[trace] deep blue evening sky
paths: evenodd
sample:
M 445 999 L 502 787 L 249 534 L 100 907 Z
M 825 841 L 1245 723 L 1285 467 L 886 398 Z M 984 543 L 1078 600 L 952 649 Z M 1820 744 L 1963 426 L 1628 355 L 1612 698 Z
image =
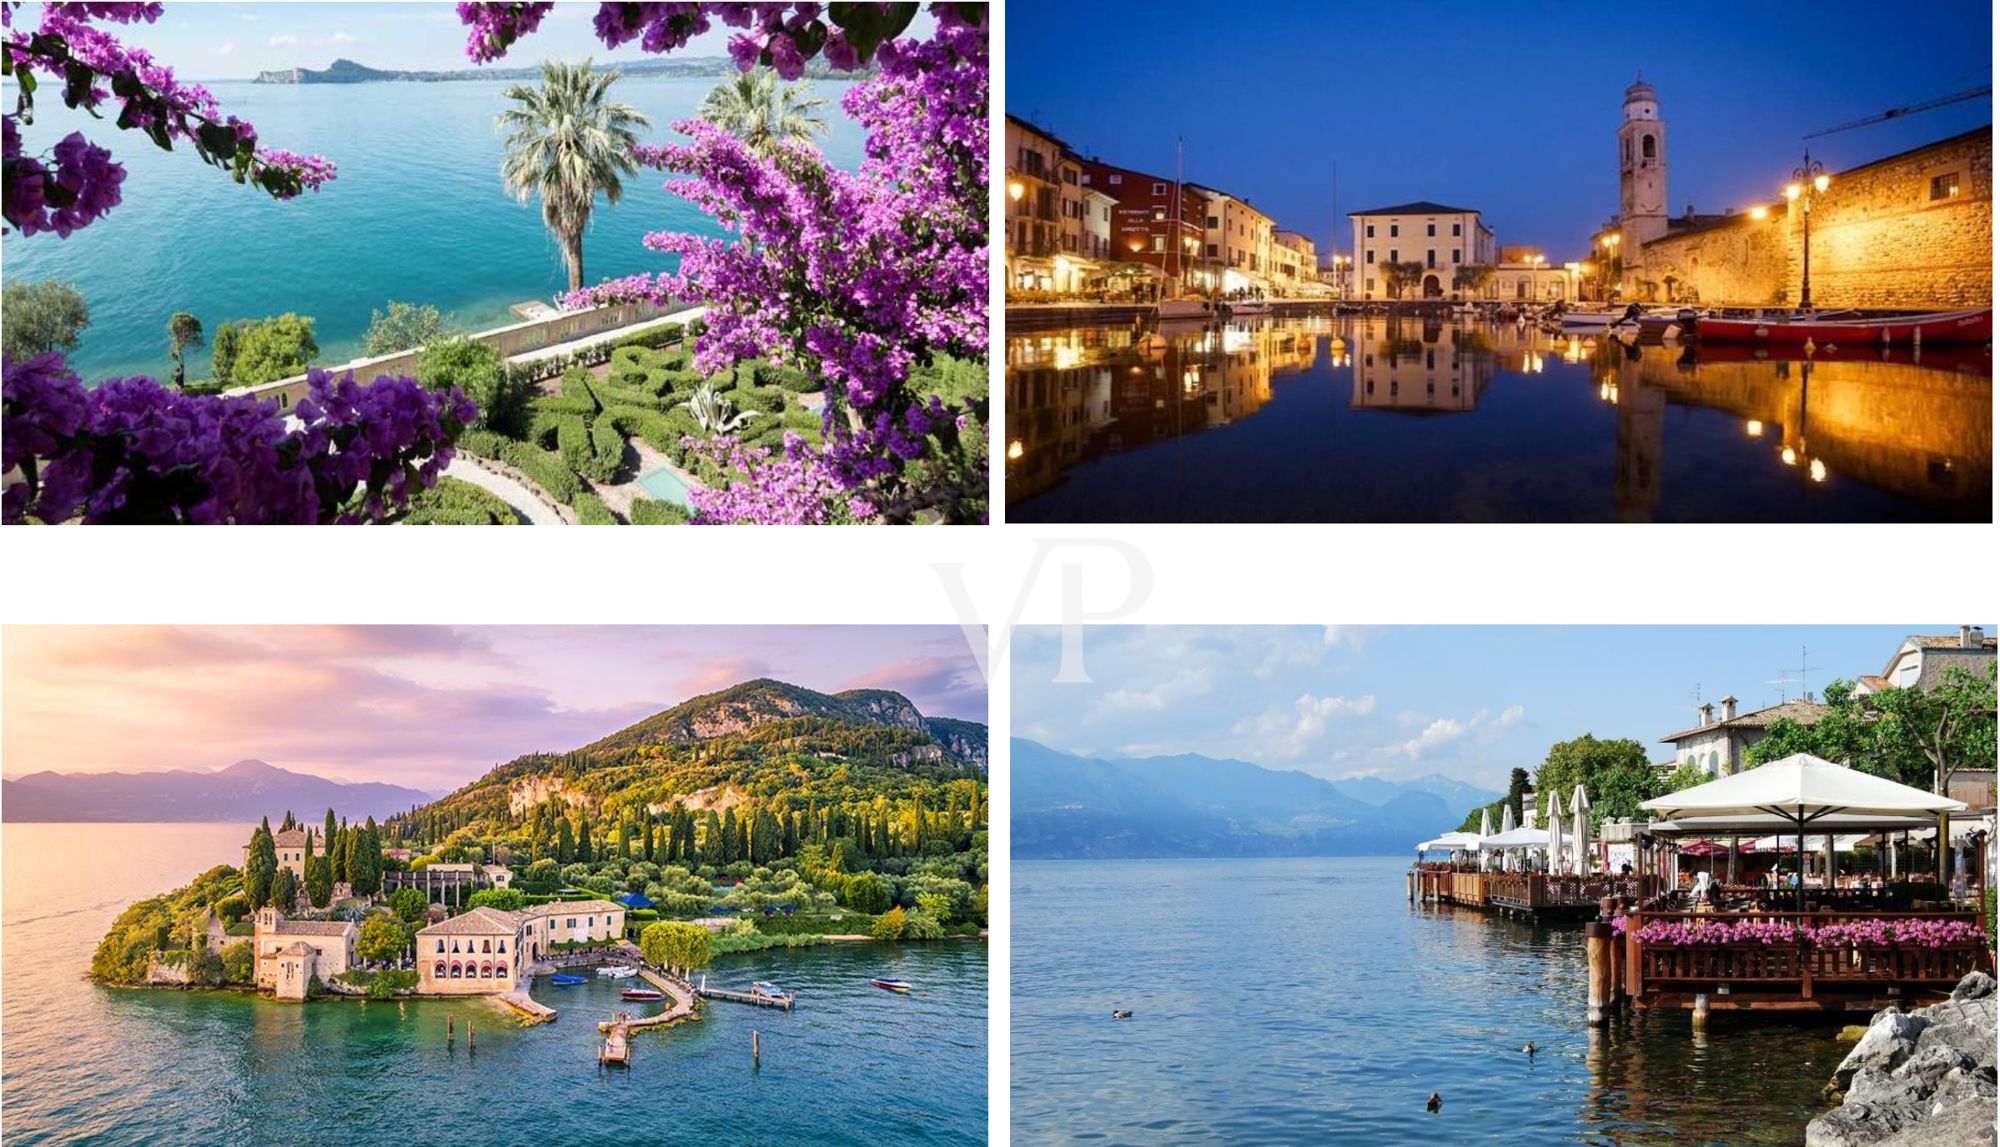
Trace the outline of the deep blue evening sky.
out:
M 1670 211 L 1741 209 L 1776 193 L 1798 162 L 1803 133 L 1992 82 L 1992 16 L 1985 0 L 1909 4 L 1831 0 L 1803 4 L 1333 3 L 1311 0 L 1224 5 L 1125 0 L 1013 0 L 1006 9 L 1006 110 L 1036 121 L 1085 154 L 1172 177 L 1176 134 L 1186 138 L 1187 177 L 1248 198 L 1285 227 L 1310 233 L 1324 252 L 1338 213 L 1424 199 L 1480 209 L 1502 244 L 1541 244 L 1555 261 L 1582 256 L 1594 226 L 1617 212 L 1617 132 L 1624 89 L 1640 71 L 1656 86 L 1667 126 Z M 1815 154 L 1835 171 L 1992 122 L 1987 97 L 1813 141 Z

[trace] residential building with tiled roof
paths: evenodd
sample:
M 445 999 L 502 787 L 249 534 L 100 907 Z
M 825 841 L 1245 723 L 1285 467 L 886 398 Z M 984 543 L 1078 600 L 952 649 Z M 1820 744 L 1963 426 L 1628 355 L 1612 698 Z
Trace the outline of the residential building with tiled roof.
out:
M 1699 725 L 1661 737 L 1661 742 L 1674 745 L 1674 758 L 1668 770 L 1684 765 L 1694 766 L 1713 778 L 1740 772 L 1746 761 L 1748 749 L 1763 739 L 1771 725 L 1782 718 L 1809 725 L 1816 723 L 1827 711 L 1827 705 L 1804 699 L 1790 700 L 1759 710 L 1738 714 L 1736 697 L 1728 696 L 1718 703 L 1704 703 L 1698 707 Z
M 289 919 L 274 905 L 257 911 L 252 942 L 257 984 L 261 988 L 270 988 L 279 999 L 305 1000 L 312 979 L 327 980 L 354 967 L 358 926 L 350 921 Z
M 480 906 L 420 929 L 416 939 L 420 993 L 444 995 L 500 994 L 517 988 L 529 965 L 572 944 L 598 944 L 617 941 L 624 933 L 625 908 L 602 898 L 534 904 L 518 912 Z
M 1478 209 L 1453 207 L 1422 200 L 1365 211 L 1351 212 L 1355 273 L 1364 298 L 1381 299 L 1392 297 L 1384 267 L 1394 263 L 1416 263 L 1423 268 L 1419 281 L 1403 292 L 1403 297 L 1440 298 L 1452 294 L 1455 269 L 1467 265 L 1495 266 L 1499 257 L 1494 232 L 1482 223 Z
M 1957 634 L 1908 636 L 1897 649 L 1880 675 L 1859 678 L 1855 691 L 1863 695 L 1894 687 L 1934 688 L 1943 682 L 1950 670 L 1958 668 L 1979 676 L 1995 664 L 1996 639 L 1977 626 L 1960 626 Z

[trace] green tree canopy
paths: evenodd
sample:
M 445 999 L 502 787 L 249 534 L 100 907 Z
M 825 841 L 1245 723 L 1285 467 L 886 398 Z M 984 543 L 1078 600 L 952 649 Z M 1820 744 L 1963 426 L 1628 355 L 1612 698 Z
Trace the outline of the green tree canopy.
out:
M 1964 768 L 1990 768 L 1995 758 L 1995 669 L 1990 664 L 1981 675 L 1959 668 L 1948 669 L 1935 687 L 1891 687 L 1865 695 L 1857 694 L 1848 680 L 1834 680 L 1823 692 L 1827 709 L 1811 725 L 1785 718 L 1774 722 L 1745 758 L 1750 766 L 1760 765 L 1798 753 L 1807 753 L 1935 793 L 1947 793 L 1951 775 Z
M 1566 809 L 1575 785 L 1582 784 L 1590 800 L 1593 827 L 1607 819 L 1643 817 L 1640 802 L 1661 794 L 1661 778 L 1649 761 L 1645 747 L 1632 739 L 1601 740 L 1589 734 L 1555 745 L 1536 774 L 1535 790 L 1543 802 L 1554 792 Z
M 827 101 L 814 95 L 810 82 L 798 81 L 779 86 L 776 70 L 758 65 L 745 72 L 737 72 L 710 91 L 697 113 L 700 118 L 715 124 L 740 139 L 759 155 L 772 155 L 783 143 L 810 143 L 827 127 L 818 111 Z
M 479 425 L 503 434 L 517 434 L 524 427 L 527 398 L 526 385 L 515 380 L 497 352 L 489 345 L 461 336 L 435 343 L 419 357 L 416 373 L 417 380 L 429 389 L 440 390 L 457 387 L 479 408 Z
M 199 317 L 187 312 L 177 312 L 171 316 L 167 326 L 170 355 L 174 363 L 174 382 L 176 387 L 183 387 L 185 383 L 185 371 L 184 354 L 187 347 L 201 344 L 204 336 L 203 328 Z
M 484 906 L 504 911 L 516 911 L 526 907 L 526 894 L 519 889 L 509 888 L 490 888 L 476 891 L 467 900 L 465 906 L 468 909 Z
M 0 345 L 6 355 L 17 361 L 51 352 L 68 352 L 74 350 L 82 331 L 90 322 L 89 306 L 83 296 L 70 284 L 52 280 L 29 282 L 8 281 L 0 291 L 0 310 L 4 310 L 4 323 L 0 323 Z
M 871 929 L 871 935 L 875 940 L 890 941 L 899 939 L 903 936 L 907 919 L 905 911 L 900 907 L 895 907 L 879 916 Z
M 387 355 L 434 344 L 445 337 L 448 320 L 435 305 L 427 304 L 414 304 L 392 300 L 388 302 L 386 311 L 371 311 L 371 321 L 364 339 L 364 353 L 370 357 Z
M 277 867 L 273 837 L 267 820 L 254 831 L 250 848 L 246 856 L 244 872 L 244 894 L 253 910 L 272 902 L 272 887 Z
M 414 923 L 424 919 L 429 905 L 422 891 L 418 888 L 406 886 L 398 889 L 388 897 L 389 906 L 399 918 L 408 923 Z
M 1400 299 L 1405 290 L 1420 283 L 1425 273 L 1424 263 L 1413 261 L 1400 262 L 1384 262 L 1377 265 L 1383 277 L 1384 286 L 1391 298 Z
M 281 912 L 288 913 L 292 911 L 295 905 L 298 891 L 298 881 L 290 866 L 278 866 L 272 881 L 270 903 L 278 907 Z
M 670 969 L 681 973 L 708 965 L 712 958 L 709 932 L 699 925 L 673 921 L 660 921 L 647 926 L 640 934 L 640 946 L 646 960 L 653 965 Z
M 314 331 L 315 320 L 289 312 L 279 316 L 235 324 L 239 329 L 235 340 L 233 361 L 227 381 L 234 386 L 252 386 L 302 374 L 319 353 Z M 218 346 L 217 377 L 221 377 L 220 350 Z
M 415 940 L 412 931 L 393 913 L 376 912 L 370 915 L 361 926 L 355 948 L 356 953 L 361 959 L 373 961 L 395 960 Z
M 562 247 L 572 291 L 584 286 L 582 239 L 598 194 L 614 205 L 622 199 L 622 179 L 638 171 L 632 150 L 651 121 L 634 107 L 609 99 L 609 89 L 622 75 L 616 68 L 597 73 L 588 58 L 579 63 L 544 62 L 541 86 L 512 85 L 501 94 L 515 105 L 499 115 L 496 125 L 508 132 L 501 166 L 504 188 L 524 205 L 533 197 L 541 200 L 543 222 Z

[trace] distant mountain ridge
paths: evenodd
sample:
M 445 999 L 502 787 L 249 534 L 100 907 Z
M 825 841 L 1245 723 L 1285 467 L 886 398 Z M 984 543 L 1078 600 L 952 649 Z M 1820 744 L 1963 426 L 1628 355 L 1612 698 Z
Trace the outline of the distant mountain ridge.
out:
M 329 808 L 353 821 L 373 816 L 381 820 L 432 800 L 429 792 L 378 782 L 345 783 L 279 768 L 258 760 L 242 760 L 215 772 L 176 770 L 148 772 L 66 773 L 43 771 L 0 783 L 0 820 L 11 822 L 178 822 L 252 820 L 289 808 L 307 815 Z
M 1335 783 L 1300 772 L 1271 770 L 1250 763 L 1188 754 L 1164 757 L 1105 759 L 1079 757 L 1019 738 L 1012 740 L 1012 855 L 1030 859 L 1051 859 L 1402 854 L 1428 836 L 1456 825 L 1476 802 L 1456 804 L 1433 792 L 1411 787 L 1376 805 L 1346 793 Z
M 1489 790 L 1438 773 L 1400 782 L 1372 776 L 1363 776 L 1335 779 L 1331 783 L 1343 793 L 1370 804 L 1383 805 L 1405 792 L 1427 792 L 1438 796 L 1449 805 L 1473 808 L 1492 803 L 1506 794 L 1496 790 Z
M 263 84 L 348 84 L 382 82 L 446 82 L 539 79 L 540 66 L 438 70 L 377 69 L 340 57 L 323 70 L 299 67 L 261 71 L 252 82 Z M 624 61 L 606 65 L 631 76 L 718 78 L 734 74 L 738 68 L 728 57 L 693 57 Z M 819 59 L 807 64 L 807 78 L 849 80 L 865 78 L 869 72 L 836 72 Z

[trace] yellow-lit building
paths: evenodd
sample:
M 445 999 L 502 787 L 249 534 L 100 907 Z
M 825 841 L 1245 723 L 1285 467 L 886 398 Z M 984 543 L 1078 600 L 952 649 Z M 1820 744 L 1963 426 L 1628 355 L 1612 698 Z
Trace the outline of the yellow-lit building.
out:
M 1443 298 L 1452 294 L 1455 270 L 1466 265 L 1495 265 L 1497 256 L 1494 233 L 1481 222 L 1478 210 L 1446 206 L 1425 200 L 1352 213 L 1353 249 L 1357 255 L 1353 273 L 1363 299 L 1392 298 L 1385 266 L 1394 263 L 1417 263 L 1421 269 L 1417 279 L 1402 291 L 1402 298 Z
M 1197 186 L 1196 190 L 1208 200 L 1207 215 L 1204 221 L 1204 257 L 1220 269 L 1219 290 L 1226 295 L 1240 293 L 1270 293 L 1273 287 L 1271 250 L 1275 228 L 1274 221 L 1245 200 L 1210 188 Z
M 1417 413 L 1443 413 L 1472 411 L 1495 374 L 1497 353 L 1483 332 L 1434 322 L 1392 320 L 1379 327 L 1367 323 L 1356 327 L 1345 352 L 1352 357 L 1350 409 Z
M 1274 284 L 1279 295 L 1325 294 L 1318 277 L 1318 257 L 1313 240 L 1301 232 L 1274 229 L 1270 251 Z
M 1057 261 L 1065 256 L 1065 243 L 1077 243 L 1082 235 L 1080 169 L 1061 140 L 1021 118 L 1008 115 L 1005 136 L 1007 146 L 1005 264 L 1007 289 L 1050 292 L 1074 289 L 1059 281 Z

